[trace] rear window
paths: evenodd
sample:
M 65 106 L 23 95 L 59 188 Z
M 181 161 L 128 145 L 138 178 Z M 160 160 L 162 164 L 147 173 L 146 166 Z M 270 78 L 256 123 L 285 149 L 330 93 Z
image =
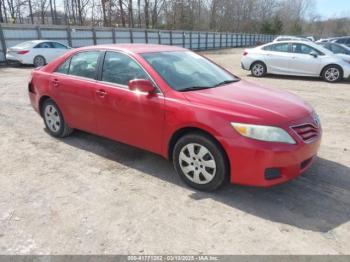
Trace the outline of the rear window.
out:
M 31 48 L 29 47 L 33 46 L 34 42 L 30 41 L 26 41 L 28 42 L 25 42 L 15 45 L 16 48 L 26 49 L 27 48 Z

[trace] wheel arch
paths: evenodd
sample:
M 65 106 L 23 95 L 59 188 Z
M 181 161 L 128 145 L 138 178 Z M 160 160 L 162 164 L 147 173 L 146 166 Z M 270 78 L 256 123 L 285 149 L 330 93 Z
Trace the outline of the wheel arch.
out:
M 214 135 L 207 131 L 201 128 L 190 126 L 188 127 L 183 127 L 175 131 L 170 138 L 168 143 L 167 156 L 169 160 L 172 160 L 172 156 L 175 145 L 180 138 L 188 134 L 193 133 L 198 133 L 207 137 L 213 140 L 218 146 L 222 151 L 227 162 L 227 163 L 230 170 L 230 163 L 229 158 L 226 151 L 224 147 L 220 142 Z
M 46 100 L 51 99 L 52 99 L 52 98 L 46 95 L 42 95 L 44 96 L 40 97 L 38 105 L 40 116 L 43 117 L 42 110 L 43 112 L 42 107 L 43 105 Z
M 320 77 L 322 77 L 325 69 L 330 66 L 336 66 L 340 68 L 341 70 L 342 75 L 344 74 L 344 70 L 341 65 L 334 63 L 330 63 L 323 67 L 320 73 Z
M 250 66 L 249 70 L 251 70 L 253 65 L 256 63 L 259 63 L 257 62 L 264 64 L 264 65 L 266 69 L 266 72 L 268 68 L 265 62 L 260 59 L 257 60 L 253 61 Z

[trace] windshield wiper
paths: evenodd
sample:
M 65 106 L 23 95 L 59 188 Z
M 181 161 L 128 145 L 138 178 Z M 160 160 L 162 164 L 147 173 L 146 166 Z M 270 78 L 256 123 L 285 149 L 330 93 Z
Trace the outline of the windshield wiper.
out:
M 224 85 L 235 82 L 239 81 L 239 79 L 235 79 L 231 80 L 226 80 L 219 83 L 214 86 L 215 87 L 221 86 Z
M 190 86 L 192 87 L 187 87 L 179 90 L 177 91 L 183 92 L 190 91 L 199 90 L 213 88 L 212 86 Z

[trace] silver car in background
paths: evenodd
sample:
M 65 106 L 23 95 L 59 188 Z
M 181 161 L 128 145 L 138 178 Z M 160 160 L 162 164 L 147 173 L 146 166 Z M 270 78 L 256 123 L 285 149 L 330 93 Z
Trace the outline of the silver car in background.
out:
M 350 77 L 350 62 L 340 57 L 335 55 L 330 51 L 310 41 L 284 41 L 282 42 L 274 42 L 254 48 L 245 50 L 241 62 L 242 68 L 246 70 L 250 70 L 253 76 L 258 77 L 262 77 L 268 74 L 287 75 L 300 76 L 321 77 L 328 82 L 336 82 Z

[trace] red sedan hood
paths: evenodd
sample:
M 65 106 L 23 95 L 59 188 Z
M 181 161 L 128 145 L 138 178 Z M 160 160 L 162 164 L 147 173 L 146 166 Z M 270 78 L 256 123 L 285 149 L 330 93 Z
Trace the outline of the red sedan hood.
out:
M 258 85 L 247 81 L 241 80 L 241 81 L 215 88 L 187 92 L 183 92 L 185 96 L 192 104 L 200 106 L 210 107 L 215 110 L 225 111 L 233 115 L 233 121 L 240 122 L 247 122 L 251 123 L 276 125 L 300 119 L 308 115 L 312 112 L 312 108 L 297 96 L 288 92 Z

